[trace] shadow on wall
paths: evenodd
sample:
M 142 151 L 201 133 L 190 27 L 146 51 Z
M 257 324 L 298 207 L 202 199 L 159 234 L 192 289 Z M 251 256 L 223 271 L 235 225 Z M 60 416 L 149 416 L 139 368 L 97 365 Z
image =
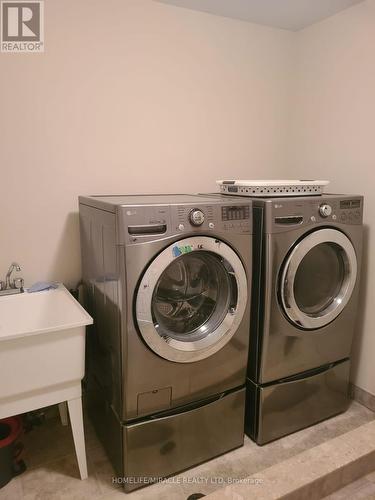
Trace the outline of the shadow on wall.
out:
M 358 373 L 359 359 L 362 348 L 364 330 L 365 316 L 365 311 L 367 306 L 368 284 L 369 247 L 369 225 L 363 225 L 363 240 L 362 259 L 360 279 L 361 281 L 359 295 L 359 303 L 358 301 L 356 328 L 353 341 L 353 350 L 351 371 L 350 378 L 352 382 L 356 380 Z
M 79 229 L 79 212 L 71 212 L 67 215 L 56 250 L 55 256 L 49 270 L 49 277 L 48 279 L 62 282 L 68 287 L 75 287 L 81 278 L 80 236 Z

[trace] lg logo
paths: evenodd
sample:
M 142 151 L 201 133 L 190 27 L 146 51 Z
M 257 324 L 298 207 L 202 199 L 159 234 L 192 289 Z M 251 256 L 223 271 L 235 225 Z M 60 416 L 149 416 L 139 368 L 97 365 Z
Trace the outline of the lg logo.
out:
M 2 52 L 40 52 L 44 51 L 43 9 L 44 5 L 43 1 L 25 1 L 21 2 L 13 1 L 1 1 L 1 48 Z

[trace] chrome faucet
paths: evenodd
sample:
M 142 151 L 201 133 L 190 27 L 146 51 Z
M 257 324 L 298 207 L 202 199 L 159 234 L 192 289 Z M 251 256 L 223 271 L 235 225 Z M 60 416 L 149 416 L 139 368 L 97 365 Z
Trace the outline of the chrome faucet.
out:
M 10 282 L 10 278 L 12 273 L 14 269 L 19 272 L 21 269 L 18 263 L 13 262 L 10 266 L 8 271 L 6 275 L 5 286 L 6 289 L 13 288 L 15 288 L 15 286 L 12 286 Z
M 9 294 L 22 293 L 24 292 L 24 282 L 23 278 L 16 278 L 11 281 L 11 276 L 14 270 L 18 272 L 22 270 L 18 263 L 13 262 L 10 266 L 6 275 L 5 282 L 0 280 L 0 295 L 5 295 Z

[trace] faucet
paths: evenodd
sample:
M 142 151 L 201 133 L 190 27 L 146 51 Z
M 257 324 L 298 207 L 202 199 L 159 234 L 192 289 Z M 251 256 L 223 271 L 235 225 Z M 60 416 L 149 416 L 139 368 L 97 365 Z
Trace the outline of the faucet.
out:
M 18 263 L 13 262 L 10 266 L 6 275 L 5 282 L 0 280 L 0 295 L 4 295 L 18 293 L 24 293 L 24 287 L 23 289 L 24 282 L 23 278 L 18 278 L 11 280 L 11 276 L 14 270 L 18 272 L 22 270 Z
M 10 266 L 8 271 L 6 275 L 5 286 L 6 289 L 13 288 L 15 288 L 14 283 L 11 285 L 10 280 L 11 275 L 14 269 L 17 271 L 20 271 L 21 269 L 18 263 L 14 262 L 13 262 Z

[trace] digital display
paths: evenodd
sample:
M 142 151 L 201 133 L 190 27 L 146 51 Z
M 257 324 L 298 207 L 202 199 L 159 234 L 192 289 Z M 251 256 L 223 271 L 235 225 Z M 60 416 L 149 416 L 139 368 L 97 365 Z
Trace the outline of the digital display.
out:
M 344 200 L 340 201 L 340 207 L 341 209 L 345 209 L 360 208 L 360 200 L 358 199 L 354 200 Z
M 241 220 L 249 219 L 250 217 L 250 207 L 245 205 L 246 206 L 228 206 L 222 207 L 222 220 L 224 221 Z

